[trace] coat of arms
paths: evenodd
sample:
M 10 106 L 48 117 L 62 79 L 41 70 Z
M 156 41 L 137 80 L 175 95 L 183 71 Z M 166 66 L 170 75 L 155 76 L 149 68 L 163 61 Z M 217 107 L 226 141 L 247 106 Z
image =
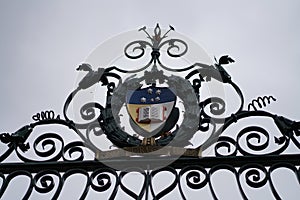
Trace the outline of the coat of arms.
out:
M 177 59 L 183 57 L 188 51 L 188 44 L 181 39 L 168 35 L 175 30 L 172 26 L 163 33 L 158 24 L 153 30 L 154 35 L 151 35 L 145 26 L 138 31 L 147 35 L 147 40 L 137 40 L 126 44 L 124 51 L 126 58 L 130 60 L 135 60 L 146 56 L 146 52 L 150 52 L 148 64 L 132 70 L 117 67 L 99 68 L 96 71 L 92 70 L 92 66 L 88 64 L 82 64 L 77 70 L 89 71 L 79 84 L 79 89 L 86 89 L 100 81 L 103 86 L 107 86 L 106 104 L 105 107 L 97 104 L 95 106 L 102 112 L 98 120 L 101 129 L 110 141 L 116 146 L 120 148 L 126 148 L 147 146 L 151 146 L 155 149 L 171 145 L 180 148 L 190 145 L 190 140 L 198 130 L 204 130 L 206 125 L 209 121 L 204 108 L 212 102 L 200 102 L 200 92 L 201 82 L 205 79 L 209 80 L 213 78 L 221 82 L 230 80 L 230 76 L 226 72 L 221 65 L 212 65 L 201 63 L 194 63 L 189 66 L 181 68 L 168 67 L 162 63 L 161 56 L 162 53 L 173 59 Z M 213 103 L 210 110 L 215 113 L 223 111 Z M 229 62 L 234 62 L 228 57 L 221 58 Z M 200 149 L 195 149 L 195 154 L 198 155 Z
M 174 107 L 176 102 L 176 96 L 171 89 L 164 87 L 160 87 L 150 86 L 150 87 L 138 89 L 133 91 L 128 91 L 126 99 L 127 110 L 131 117 L 131 123 L 135 130 L 142 134 L 146 132 L 148 136 L 157 134 L 159 132 L 164 133 L 170 131 L 165 127 L 170 127 L 174 126 L 174 121 L 176 124 L 176 118 L 178 118 L 178 112 L 174 111 Z M 172 124 L 166 126 L 167 121 Z M 167 119 L 172 118 L 172 121 Z

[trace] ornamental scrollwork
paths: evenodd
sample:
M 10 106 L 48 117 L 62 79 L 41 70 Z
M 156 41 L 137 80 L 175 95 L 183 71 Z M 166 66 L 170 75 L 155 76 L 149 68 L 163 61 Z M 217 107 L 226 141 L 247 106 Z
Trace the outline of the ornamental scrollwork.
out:
M 299 148 L 299 123 L 270 113 L 261 109 L 276 99 L 272 96 L 258 97 L 248 104 L 248 110 L 244 110 L 244 98 L 241 90 L 223 66 L 236 62 L 227 55 L 215 60 L 215 64 L 209 65 L 201 63 L 194 63 L 189 66 L 178 69 L 173 69 L 160 62 L 160 49 L 166 46 L 167 55 L 171 57 L 183 57 L 188 50 L 188 44 L 179 38 L 168 37 L 170 33 L 176 30 L 171 26 L 164 34 L 158 24 L 153 31 L 153 36 L 148 32 L 146 26 L 138 30 L 144 32 L 147 40 L 130 41 L 124 49 L 125 56 L 130 59 L 137 59 L 144 55 L 148 47 L 152 49 L 150 62 L 140 69 L 131 71 L 122 69 L 115 66 L 105 68 L 100 67 L 96 70 L 88 63 L 81 64 L 76 70 L 87 72 L 78 84 L 77 88 L 68 96 L 63 108 L 63 118 L 50 110 L 35 114 L 32 118 L 35 122 L 25 126 L 11 134 L 3 132 L 0 136 L 1 142 L 8 144 L 8 150 L 1 156 L 3 161 L 15 148 L 25 152 L 32 146 L 25 142 L 35 127 L 47 124 L 59 124 L 67 127 L 80 137 L 82 141 L 69 144 L 64 143 L 62 137 L 55 133 L 48 133 L 44 135 L 40 135 L 32 145 L 37 155 L 42 156 L 49 156 L 54 150 L 55 142 L 45 138 L 48 137 L 59 141 L 63 145 L 59 151 L 61 153 L 65 152 L 64 148 L 71 149 L 76 149 L 80 152 L 77 145 L 86 147 L 96 154 L 103 153 L 93 142 L 92 138 L 104 135 L 115 147 L 128 150 L 132 147 L 149 145 L 155 147 L 154 150 L 169 145 L 183 148 L 193 143 L 189 142 L 197 132 L 210 132 L 208 138 L 200 144 L 191 149 L 185 148 L 186 150 L 195 151 L 195 156 L 216 143 L 215 154 L 220 155 L 218 149 L 222 147 L 235 149 L 231 155 L 258 155 L 253 152 L 259 152 L 265 150 L 272 143 L 277 144 L 278 148 L 269 154 L 280 154 L 286 149 L 291 141 Z M 160 119 L 162 123 L 140 123 L 133 118 L 135 114 L 129 113 L 130 131 L 124 129 L 121 118 L 121 111 L 125 105 L 129 112 L 128 91 L 135 95 L 142 94 L 144 88 L 149 86 L 157 90 L 166 86 L 178 99 L 170 109 L 168 119 Z M 201 91 L 204 84 L 213 80 L 228 85 L 233 89 L 240 100 L 240 104 L 237 110 L 232 112 L 227 112 L 226 99 L 214 96 L 203 99 Z M 233 139 L 221 135 L 227 128 L 237 123 L 241 119 L 257 116 L 264 117 L 272 119 L 282 135 L 273 137 L 262 127 L 250 126 L 243 129 Z M 79 110 L 83 122 L 77 122 L 68 116 L 70 105 L 79 92 L 83 92 L 94 86 L 105 88 L 106 93 L 102 94 L 106 101 L 104 105 L 96 101 L 85 103 Z M 172 104 L 171 100 L 163 99 L 167 103 L 150 102 L 150 107 L 155 105 L 166 108 L 166 104 Z M 41 142 L 42 148 L 49 147 L 48 152 L 43 153 L 35 149 Z M 244 146 L 239 145 L 241 138 L 245 138 L 247 148 L 252 152 L 247 152 Z M 264 144 L 253 144 L 253 140 L 261 141 L 265 137 Z M 157 127 L 147 130 L 145 126 Z M 130 55 L 130 53 L 139 52 L 139 55 Z M 183 104 L 183 108 L 179 109 L 179 103 Z M 137 106 L 144 107 L 141 101 Z M 179 74 L 185 72 L 184 78 Z M 54 156 L 53 160 L 58 160 L 58 157 Z M 137 72 L 143 73 L 137 76 Z M 160 98 L 159 94 L 156 98 Z
M 268 182 L 275 199 L 281 199 L 281 195 L 276 190 L 273 175 L 274 171 L 282 168 L 290 170 L 299 182 L 299 162 L 294 155 L 284 154 L 292 144 L 298 151 L 300 147 L 300 122 L 265 111 L 266 107 L 277 100 L 271 95 L 254 98 L 246 107 L 243 92 L 227 71 L 226 66 L 236 61 L 226 54 L 210 64 L 194 62 L 180 68 L 174 68 L 166 63 L 160 57 L 165 56 L 172 59 L 178 59 L 187 55 L 190 50 L 189 43 L 172 35 L 175 30 L 171 25 L 165 33 L 157 23 L 152 35 L 146 27 L 139 28 L 139 32 L 146 35 L 145 40 L 129 41 L 123 52 L 126 59 L 137 60 L 147 55 L 150 56 L 147 64 L 128 71 L 125 66 L 93 66 L 88 63 L 81 63 L 76 70 L 85 74 L 67 97 L 60 115 L 51 110 L 42 111 L 32 116 L 32 122 L 11 133 L 0 133 L 2 149 L 0 157 L 1 166 L 0 177 L 2 184 L 0 191 L 1 198 L 12 179 L 19 176 L 26 176 L 30 181 L 24 199 L 29 198 L 33 190 L 41 194 L 51 194 L 52 199 L 58 198 L 67 179 L 74 174 L 79 174 L 85 178 L 84 188 L 79 198 L 84 199 L 92 191 L 98 194 L 110 191 L 108 199 L 115 199 L 121 190 L 134 200 L 150 196 L 156 199 L 162 198 L 177 189 L 182 199 L 188 199 L 188 190 L 202 190 L 207 187 L 214 199 L 220 198 L 211 178 L 219 171 L 225 170 L 232 174 L 237 184 L 241 198 L 248 199 L 247 188 L 263 188 Z M 229 110 L 230 101 L 219 95 L 204 96 L 203 89 L 207 83 L 216 83 L 223 86 L 229 87 L 239 101 L 234 110 Z M 265 126 L 249 124 L 230 134 L 226 134 L 227 130 L 238 125 L 242 120 L 257 117 L 271 120 L 277 132 L 270 131 Z M 101 101 L 95 97 L 72 110 L 74 103 L 80 94 L 92 93 L 91 88 L 100 88 Z M 140 192 L 133 191 L 126 184 L 126 177 L 135 171 L 142 177 Z M 172 177 L 170 184 L 158 192 L 154 187 L 155 178 L 166 172 Z M 25 164 L 26 169 L 14 171 L 7 161 L 12 154 Z M 41 127 L 56 126 L 61 130 L 41 132 Z M 117 164 L 123 167 L 119 174 L 113 167 Z M 109 149 L 102 149 L 101 145 L 109 143 Z M 47 168 L 39 168 L 31 163 L 38 163 Z M 67 140 L 70 135 L 76 136 L 76 140 Z M 212 148 L 212 155 L 203 155 Z M 194 142 L 198 136 L 202 138 L 200 142 Z M 168 160 L 168 164 L 162 166 L 161 162 Z M 283 162 L 283 158 L 289 158 L 288 162 Z

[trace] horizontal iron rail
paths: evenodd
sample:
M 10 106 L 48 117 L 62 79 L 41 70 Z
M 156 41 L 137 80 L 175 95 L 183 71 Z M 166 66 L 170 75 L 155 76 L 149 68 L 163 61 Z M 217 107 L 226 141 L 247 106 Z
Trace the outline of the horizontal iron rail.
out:
M 124 157 L 99 161 L 68 161 L 46 162 L 38 162 L 16 163 L 0 163 L 0 172 L 4 174 L 8 174 L 18 170 L 27 171 L 32 173 L 36 173 L 42 170 L 50 169 L 52 170 L 56 170 L 60 172 L 65 172 L 72 169 L 83 169 L 89 171 L 93 171 L 100 168 L 111 168 L 107 166 L 112 166 L 118 164 L 118 166 L 124 168 L 128 168 L 132 167 L 133 162 L 135 166 L 139 166 L 147 168 L 155 168 L 160 166 L 162 160 L 164 161 L 168 160 L 168 161 L 172 162 L 169 166 L 177 169 L 181 169 L 187 166 L 196 165 L 201 166 L 205 168 L 211 168 L 218 165 L 229 165 L 235 167 L 241 167 L 241 166 L 253 163 L 258 164 L 265 166 L 270 166 L 274 164 L 283 163 L 289 163 L 296 166 L 300 166 L 300 154 L 289 154 L 287 155 L 278 155 L 256 156 L 239 156 L 217 157 L 212 157 L 194 158 L 186 157 L 174 158 L 170 157 L 158 158 L 140 158 Z

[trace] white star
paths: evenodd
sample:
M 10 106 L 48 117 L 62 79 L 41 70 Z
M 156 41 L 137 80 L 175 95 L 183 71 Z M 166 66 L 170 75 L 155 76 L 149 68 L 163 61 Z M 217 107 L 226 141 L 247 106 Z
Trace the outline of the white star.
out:
M 156 97 L 155 100 L 156 101 L 160 101 L 160 97 Z
M 139 100 L 143 103 L 147 102 L 146 101 L 146 98 L 144 97 L 143 97 Z
M 162 94 L 161 93 L 161 90 L 157 90 L 156 93 L 158 95 Z
M 148 90 L 149 95 L 150 94 L 154 93 L 153 92 L 153 91 L 150 87 Z

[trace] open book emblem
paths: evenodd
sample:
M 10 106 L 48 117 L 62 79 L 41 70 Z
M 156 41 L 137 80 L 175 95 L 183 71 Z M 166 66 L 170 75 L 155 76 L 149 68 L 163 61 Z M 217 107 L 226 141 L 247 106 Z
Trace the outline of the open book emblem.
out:
M 133 128 L 142 135 L 144 134 L 140 132 L 145 132 L 155 134 L 160 132 L 163 128 L 165 123 L 171 114 L 176 102 L 176 96 L 170 88 L 164 87 L 160 87 L 150 86 L 150 87 L 139 89 L 133 91 L 131 90 L 127 92 L 127 96 L 126 100 L 128 112 L 131 118 L 131 123 Z

